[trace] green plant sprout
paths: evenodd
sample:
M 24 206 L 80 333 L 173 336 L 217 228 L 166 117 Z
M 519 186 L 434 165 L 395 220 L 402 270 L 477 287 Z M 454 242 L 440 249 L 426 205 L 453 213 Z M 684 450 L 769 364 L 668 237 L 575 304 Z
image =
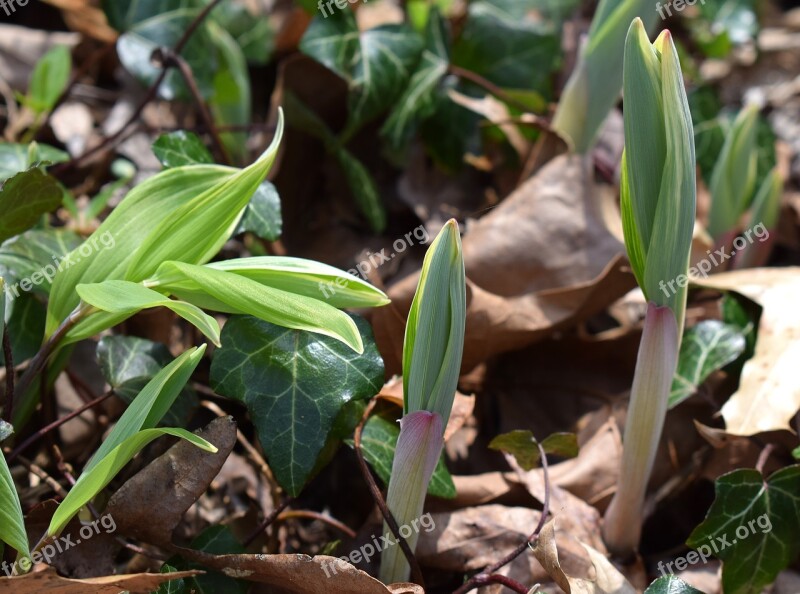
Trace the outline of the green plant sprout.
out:
M 641 20 L 635 19 L 629 29 L 625 46 L 623 82 L 624 91 L 625 147 L 622 163 L 621 204 L 626 249 L 636 278 L 648 302 L 645 324 L 636 365 L 624 435 L 624 452 L 617 490 L 606 513 L 603 534 L 609 551 L 624 555 L 636 550 L 640 538 L 645 494 L 661 435 L 673 376 L 676 370 L 685 313 L 687 293 L 686 283 L 672 294 L 658 289 L 661 282 L 687 276 L 696 203 L 694 134 L 677 53 L 669 31 L 664 31 L 652 45 Z
M 426 253 L 420 278 L 407 321 L 403 351 L 404 411 L 387 493 L 387 505 L 400 526 L 409 524 L 421 516 L 429 483 L 444 446 L 444 433 L 453 405 L 462 358 L 466 316 L 466 284 L 461 242 L 457 222 L 451 219 L 434 240 Z M 386 583 L 408 581 L 410 567 L 400 547 L 395 546 L 384 550 L 379 577 Z M 418 535 L 415 531 L 407 540 L 412 552 L 416 546 Z M 391 533 L 386 524 L 383 531 L 388 537 Z
M 587 40 L 580 50 L 578 61 L 564 89 L 552 123 L 553 128 L 567 140 L 575 152 L 583 155 L 590 150 L 604 120 L 619 97 L 622 80 L 621 66 L 626 33 L 632 19 L 637 16 L 643 19 L 648 30 L 655 21 L 657 1 L 651 0 L 601 0 L 591 24 Z

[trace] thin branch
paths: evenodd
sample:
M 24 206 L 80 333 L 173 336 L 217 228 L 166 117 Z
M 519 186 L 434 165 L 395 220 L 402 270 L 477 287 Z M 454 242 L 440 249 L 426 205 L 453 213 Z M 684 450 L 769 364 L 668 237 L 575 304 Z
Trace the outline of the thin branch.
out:
M 410 566 L 412 580 L 424 588 L 424 581 L 420 567 L 409 545 L 400 533 L 399 525 L 389 509 L 373 476 L 363 456 L 361 449 L 361 437 L 364 426 L 377 401 L 373 399 L 367 407 L 354 433 L 354 448 L 362 474 L 368 485 L 373 498 L 380 510 L 386 522 L 396 539 Z
M 8 457 L 8 461 L 11 461 L 43 436 L 71 420 L 91 408 L 104 401 L 114 393 L 110 391 L 103 395 L 87 403 L 63 417 L 60 418 L 46 426 L 40 429 L 31 435 L 16 448 L 12 452 Z
M 288 510 L 281 513 L 277 516 L 277 521 L 284 521 L 288 519 L 297 518 L 310 519 L 322 522 L 338 530 L 353 540 L 357 536 L 356 532 L 342 522 L 324 514 L 310 510 Z
M 14 381 L 15 375 L 12 351 L 10 337 L 7 325 L 3 329 L 2 344 L 5 363 L 6 374 L 5 381 L 5 415 L 6 419 L 9 423 L 13 423 L 13 409 L 15 389 L 14 388 Z M 4 294 L 0 293 L 0 298 L 5 298 Z M 0 325 L 3 325 L 3 321 L 0 319 Z
M 223 164 L 230 164 L 231 160 L 220 137 L 212 116 L 202 96 L 195 79 L 190 66 L 181 56 L 173 52 L 166 50 L 155 50 L 154 55 L 155 59 L 162 62 L 165 68 L 173 66 L 178 69 L 185 81 L 200 114 L 205 126 L 211 137 L 215 148 Z
M 54 166 L 53 173 L 57 174 L 74 167 L 80 167 L 97 154 L 114 145 L 124 133 L 135 121 L 139 119 L 146 105 L 156 98 L 159 87 L 165 78 L 169 68 L 165 65 L 154 82 L 150 86 L 147 92 L 126 122 L 114 133 L 106 138 L 98 145 L 88 150 L 78 157 L 67 162 Z M 208 15 L 222 0 L 212 0 L 193 20 L 171 51 L 176 54 L 180 54 L 192 36 Z
M 528 594 L 529 590 L 526 586 L 515 580 L 506 576 L 499 574 L 493 574 L 480 577 L 475 584 L 476 586 L 482 586 L 494 583 L 502 585 L 511 590 L 520 594 Z
M 540 443 L 536 442 L 539 450 L 543 473 L 545 492 L 542 512 L 538 523 L 534 531 L 526 540 L 521 543 L 510 553 L 497 562 L 486 568 L 471 578 L 459 588 L 452 593 L 455 594 L 465 594 L 475 588 L 497 571 L 511 562 L 536 541 L 544 525 L 549 514 L 550 498 L 550 484 L 546 454 Z
M 769 457 L 776 447 L 771 443 L 766 445 L 759 455 L 756 465 L 756 469 L 759 473 L 763 474 L 764 468 Z
M 281 512 L 289 505 L 294 502 L 295 498 L 293 497 L 288 497 L 275 508 L 263 521 L 261 525 L 244 541 L 243 546 L 246 547 L 250 545 L 268 526 L 272 524 Z

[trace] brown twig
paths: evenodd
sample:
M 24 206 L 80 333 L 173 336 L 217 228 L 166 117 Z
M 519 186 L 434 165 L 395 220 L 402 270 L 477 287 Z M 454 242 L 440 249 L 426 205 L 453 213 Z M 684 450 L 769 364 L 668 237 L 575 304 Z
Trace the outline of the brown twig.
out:
M 500 584 L 519 594 L 528 594 L 529 590 L 526 586 L 515 580 L 506 576 L 499 574 L 484 575 L 475 583 L 476 587 L 495 583 Z
M 275 508 L 263 521 L 261 525 L 244 541 L 243 546 L 247 547 L 270 525 L 271 525 L 282 511 L 296 499 L 293 497 L 288 497 Z
M 356 532 L 342 522 L 324 514 L 310 510 L 288 510 L 281 513 L 277 516 L 277 521 L 283 521 L 294 518 L 299 518 L 317 520 L 333 527 L 352 539 L 356 538 Z
M 14 369 L 13 356 L 8 329 L 6 325 L 3 329 L 2 344 L 5 363 L 6 374 L 5 381 L 5 404 L 6 408 L 5 413 L 6 420 L 11 424 L 13 420 L 14 388 L 14 383 L 15 373 Z M 0 298 L 5 298 L 4 294 L 0 293 Z M 4 325 L 4 321 L 0 320 L 0 325 Z
M 206 128 L 212 139 L 212 141 L 220 159 L 223 164 L 230 164 L 231 160 L 220 137 L 219 133 L 214 123 L 213 118 L 201 94 L 189 64 L 179 55 L 168 50 L 157 50 L 154 53 L 154 58 L 162 63 L 166 69 L 173 66 L 179 70 L 191 94 Z
M 396 520 L 389 509 L 373 476 L 363 456 L 361 449 L 361 436 L 364 426 L 378 400 L 373 399 L 366 408 L 362 417 L 354 432 L 354 448 L 362 474 L 368 485 L 373 498 L 380 510 L 387 524 L 395 537 L 409 564 L 411 571 L 411 579 L 424 588 L 424 581 L 420 567 L 407 541 L 401 536 L 399 526 Z
M 49 486 L 51 487 L 56 494 L 62 497 L 66 497 L 67 493 L 60 483 L 39 466 L 23 456 L 19 456 L 19 463 L 23 465 L 29 472 L 31 472 L 37 476 Z
M 67 162 L 54 166 L 53 173 L 57 174 L 74 167 L 81 167 L 90 159 L 98 153 L 114 145 L 128 128 L 140 117 L 144 109 L 157 95 L 158 90 L 167 75 L 169 68 L 165 65 L 154 82 L 149 87 L 145 95 L 126 122 L 114 133 L 104 139 L 101 143 L 85 152 L 81 155 Z M 212 0 L 192 21 L 171 51 L 176 54 L 180 54 L 192 36 L 211 11 L 219 4 L 222 0 Z
M 550 496 L 550 484 L 547 465 L 546 454 L 540 443 L 537 443 L 541 460 L 545 490 L 542 512 L 538 523 L 532 534 L 512 551 L 500 560 L 486 568 L 471 578 L 460 587 L 452 593 L 455 594 L 465 594 L 478 586 L 500 569 L 511 562 L 537 540 L 538 536 L 545 524 L 549 514 Z
M 531 113 L 530 107 L 517 100 L 502 89 L 487 79 L 476 73 L 466 69 L 450 64 L 447 70 L 452 74 L 469 81 L 481 87 L 495 97 L 508 104 L 520 110 L 524 113 Z M 544 118 L 535 115 L 536 120 L 528 123 L 536 126 L 543 130 L 551 131 L 550 123 Z
M 16 448 L 12 452 L 8 457 L 8 461 L 12 460 L 43 436 L 71 420 L 91 408 L 102 402 L 111 396 L 114 392 L 110 391 L 103 395 L 85 404 L 79 408 L 60 418 L 46 426 L 40 429 L 31 435 Z

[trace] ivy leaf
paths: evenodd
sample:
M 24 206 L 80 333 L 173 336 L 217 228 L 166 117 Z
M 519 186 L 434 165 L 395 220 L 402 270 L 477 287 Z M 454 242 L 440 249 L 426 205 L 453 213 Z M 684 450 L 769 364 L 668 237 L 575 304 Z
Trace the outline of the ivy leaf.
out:
M 127 31 L 135 25 L 159 14 L 182 8 L 189 8 L 195 4 L 195 0 L 102 0 L 101 5 L 110 25 L 115 29 L 122 32 Z
M 410 137 L 417 122 L 431 115 L 435 109 L 435 91 L 449 66 L 449 43 L 446 22 L 437 9 L 433 8 L 430 13 L 425 32 L 425 49 L 404 93 L 397 101 L 397 106 L 391 113 L 381 131 L 394 150 L 401 150 Z
M 203 570 L 204 574 L 185 579 L 188 586 L 185 592 L 190 592 L 198 594 L 215 594 L 219 592 L 234 594 L 244 594 L 248 591 L 247 582 L 236 580 L 220 572 L 210 571 L 198 563 L 189 563 L 179 557 L 174 557 L 167 561 L 180 570 L 189 570 L 196 569 Z M 214 525 L 203 530 L 190 544 L 191 549 L 214 555 L 237 554 L 245 553 L 245 549 L 236 538 L 228 526 Z
M 19 234 L 35 225 L 42 215 L 56 209 L 62 202 L 62 191 L 57 181 L 39 168 L 33 167 L 9 178 L 5 181 L 0 189 L 0 212 L 4 213 L 0 221 L 0 242 Z
M 479 74 L 498 86 L 519 89 L 535 89 L 542 92 L 549 91 L 551 75 L 557 67 L 560 53 L 560 37 L 554 27 L 531 22 L 524 19 L 513 18 L 485 0 L 470 2 L 468 17 L 462 33 L 453 49 L 453 61 L 456 65 Z
M 351 91 L 348 97 L 349 118 L 345 136 L 349 137 L 364 124 L 392 106 L 404 91 L 422 50 L 421 38 L 408 25 L 386 25 L 360 32 L 353 13 L 348 10 L 339 10 L 327 18 L 318 15 L 309 26 L 300 44 L 301 50 L 343 78 L 348 84 Z
M 490 449 L 502 451 L 513 456 L 522 469 L 528 471 L 538 466 L 541 457 L 537 442 L 530 430 L 515 430 L 510 432 L 496 436 L 489 444 Z M 579 451 L 576 435 L 571 433 L 555 433 L 544 439 L 541 443 L 542 447 L 546 453 L 569 458 L 577 456 Z
M 251 199 L 240 222 L 235 234 L 242 233 L 248 231 L 267 241 L 275 241 L 280 237 L 282 230 L 282 222 L 280 198 L 276 188 L 270 181 L 263 181 Z
M 4 143 L 0 145 L 0 183 L 8 178 L 29 168 L 29 166 L 37 166 L 43 163 L 57 163 L 64 162 L 69 160 L 69 155 L 65 152 L 45 144 L 37 144 L 37 160 L 32 163 L 28 164 L 29 152 L 29 145 L 12 143 Z
M 376 184 L 371 174 L 361 162 L 343 147 L 339 147 L 334 153 L 344 173 L 349 187 L 361 212 L 367 219 L 372 229 L 377 233 L 383 232 L 386 225 L 386 213 Z
M 671 575 L 661 577 L 656 580 L 645 590 L 644 594 L 704 594 L 703 592 L 691 586 L 676 576 Z
M 757 594 L 775 579 L 778 573 L 796 560 L 800 552 L 800 491 L 800 464 L 778 470 L 766 480 L 756 469 L 739 469 L 719 477 L 715 485 L 715 499 L 704 521 L 695 528 L 687 541 L 688 545 L 706 556 L 715 555 L 723 561 L 722 583 L 725 594 Z
M 180 594 L 185 592 L 185 585 L 183 577 L 178 579 L 170 580 L 161 584 L 155 594 Z M 172 573 L 176 573 L 177 569 L 166 563 L 160 568 L 160 573 L 167 574 Z
M 277 480 L 293 496 L 299 494 L 311 474 L 342 407 L 350 401 L 368 399 L 378 392 L 383 383 L 384 367 L 369 326 L 361 317 L 353 316 L 357 327 L 363 338 L 364 352 L 360 356 L 338 340 L 305 331 L 291 330 L 248 316 L 234 316 L 223 326 L 222 347 L 215 353 L 210 374 L 213 389 L 219 393 L 243 402 L 247 407 Z
M 363 429 L 361 440 L 362 452 L 364 456 L 383 482 L 388 485 L 391 475 L 391 471 L 400 430 L 397 420 L 382 414 L 377 414 L 370 417 Z M 453 499 L 457 494 L 452 478 L 446 466 L 443 453 L 428 485 L 428 494 L 445 499 Z M 348 439 L 346 443 L 353 448 L 353 439 Z
M 161 68 L 151 62 L 151 56 L 156 49 L 163 47 L 174 47 L 186 29 L 198 14 L 198 8 L 182 8 L 157 14 L 135 23 L 118 38 L 117 51 L 122 65 L 142 84 L 149 87 L 160 74 Z M 214 47 L 206 25 L 202 24 L 188 41 L 181 54 L 191 68 L 201 94 L 206 99 L 213 93 L 213 80 L 217 65 L 217 55 L 208 49 Z M 189 98 L 189 93 L 181 74 L 175 69 L 170 69 L 157 91 L 162 99 L 171 100 Z
M 745 351 L 746 343 L 745 338 L 741 331 L 735 326 L 715 320 L 704 320 L 686 331 L 681 345 L 677 370 L 673 380 L 669 401 L 669 408 L 673 408 L 694 394 L 711 374 L 737 359 Z
M 153 143 L 152 148 L 153 152 L 164 168 L 168 168 L 196 164 L 209 164 L 214 162 L 212 155 L 200 139 L 195 133 L 182 130 L 163 134 Z
M 132 336 L 106 336 L 101 339 L 97 346 L 96 356 L 102 375 L 113 389 L 115 394 L 128 404 L 144 389 L 145 385 L 175 359 L 164 344 Z M 197 404 L 196 392 L 188 387 L 184 387 L 159 424 L 169 426 L 186 425 Z

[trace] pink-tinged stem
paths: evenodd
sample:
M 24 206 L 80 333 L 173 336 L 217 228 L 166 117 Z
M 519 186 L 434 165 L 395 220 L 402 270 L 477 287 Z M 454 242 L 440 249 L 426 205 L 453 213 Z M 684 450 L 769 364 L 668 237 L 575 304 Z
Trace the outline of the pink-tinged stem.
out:
M 679 343 L 678 327 L 675 316 L 670 308 L 649 303 L 648 307 L 632 387 L 624 435 L 624 445 L 621 475 L 616 493 L 605 515 L 603 534 L 608 550 L 619 555 L 627 555 L 633 552 L 639 544 L 643 519 L 643 507 L 647 486 L 655 459 L 664 423 L 672 381 L 677 366 Z
M 419 534 L 419 519 L 422 515 L 425 498 L 430 480 L 439 459 L 444 443 L 443 435 L 444 429 L 441 415 L 423 410 L 408 414 L 400 420 L 401 429 L 396 448 L 387 498 L 387 504 L 399 526 L 399 532 L 406 540 L 412 551 L 415 549 Z M 398 546 L 389 546 L 382 551 L 382 557 L 380 575 L 382 581 L 387 584 L 407 581 L 410 574 L 410 568 L 406 558 Z M 391 531 L 384 524 L 384 535 L 391 537 Z

